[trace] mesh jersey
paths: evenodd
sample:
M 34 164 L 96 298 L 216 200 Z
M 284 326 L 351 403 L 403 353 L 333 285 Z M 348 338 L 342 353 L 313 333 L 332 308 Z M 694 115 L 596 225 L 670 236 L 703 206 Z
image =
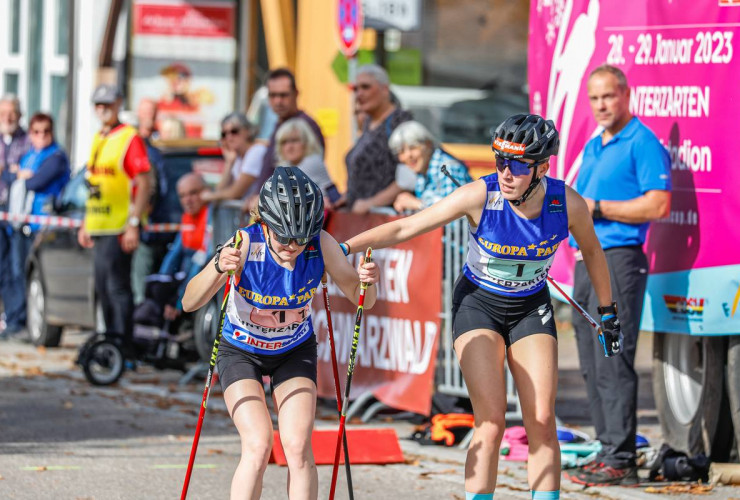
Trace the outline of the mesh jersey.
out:
M 563 181 L 546 177 L 541 180 L 546 192 L 541 213 L 536 219 L 525 219 L 517 215 L 501 194 L 498 183 L 498 173 L 483 177 L 487 187 L 487 201 L 482 213 L 480 222 L 475 231 L 471 228 L 466 262 L 463 268 L 464 275 L 483 289 L 500 295 L 519 296 L 531 295 L 545 286 L 546 278 L 560 242 L 568 236 L 567 210 L 565 200 L 565 187 Z
M 242 272 L 237 276 L 233 276 L 231 290 L 227 299 L 227 307 L 223 330 L 223 338 L 232 345 L 251 353 L 272 355 L 283 353 L 297 346 L 310 337 L 313 332 L 311 317 L 311 302 L 324 272 L 324 264 L 320 246 L 320 235 L 316 236 L 296 259 L 294 270 L 290 271 L 280 266 L 274 259 L 267 246 L 265 233 L 260 224 L 253 224 L 243 229 L 249 236 L 248 252 Z

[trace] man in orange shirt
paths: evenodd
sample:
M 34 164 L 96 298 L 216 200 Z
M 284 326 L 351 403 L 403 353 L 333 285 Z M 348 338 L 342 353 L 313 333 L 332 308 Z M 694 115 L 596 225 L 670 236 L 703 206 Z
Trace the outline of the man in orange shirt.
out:
M 138 136 L 136 128 L 120 123 L 118 114 L 123 98 L 118 88 L 104 83 L 96 88 L 92 98 L 96 113 L 102 124 L 101 130 L 95 135 L 87 168 L 87 180 L 89 187 L 85 218 L 78 234 L 78 241 L 82 247 L 94 248 L 94 272 L 96 293 L 102 309 L 107 332 L 132 337 L 133 297 L 131 285 L 131 272 L 132 254 L 139 244 L 141 223 L 151 194 L 150 165 L 143 140 Z

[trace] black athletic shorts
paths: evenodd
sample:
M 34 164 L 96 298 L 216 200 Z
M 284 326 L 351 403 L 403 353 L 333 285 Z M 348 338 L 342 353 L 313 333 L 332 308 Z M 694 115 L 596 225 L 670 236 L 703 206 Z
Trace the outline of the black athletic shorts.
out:
M 557 339 L 557 333 L 549 291 L 547 286 L 532 295 L 521 297 L 509 297 L 495 294 L 482 289 L 461 274 L 455 284 L 452 302 L 453 342 L 460 336 L 469 331 L 476 329 L 488 329 L 500 333 L 504 339 L 507 348 L 518 340 L 530 335 L 544 333 Z
M 298 346 L 284 353 L 275 355 L 260 355 L 247 352 L 232 345 L 227 340 L 222 340 L 219 346 L 217 358 L 217 364 L 220 383 L 223 391 L 234 382 L 246 379 L 252 379 L 262 383 L 263 376 L 269 376 L 272 390 L 283 382 L 296 377 L 305 377 L 311 379 L 315 384 L 317 380 L 317 341 L 314 333 Z

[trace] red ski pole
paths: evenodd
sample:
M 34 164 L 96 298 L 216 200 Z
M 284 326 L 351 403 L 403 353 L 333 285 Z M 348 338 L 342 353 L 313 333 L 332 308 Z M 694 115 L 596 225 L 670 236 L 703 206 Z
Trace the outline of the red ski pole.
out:
M 218 350 L 219 345 L 226 313 L 226 308 L 232 279 L 233 271 L 230 271 L 225 286 L 223 299 L 221 307 L 218 329 L 213 346 L 201 404 L 199 414 L 198 420 L 189 459 L 188 465 L 181 495 L 181 500 L 186 499 L 193 467 L 208 401 L 210 393 L 211 384 L 215 367 Z M 241 231 L 237 231 L 233 245 L 236 248 L 240 248 L 242 240 Z
M 345 389 L 345 394 L 340 415 L 339 431 L 338 435 L 334 461 L 330 491 L 330 500 L 334 499 L 335 490 L 342 443 L 345 433 L 345 427 L 346 415 L 348 407 L 351 385 L 360 331 L 362 317 L 364 309 L 364 301 L 366 290 L 369 284 L 362 282 L 360 292 L 351 348 L 347 372 L 347 379 Z M 371 262 L 372 258 L 372 249 L 368 248 L 366 252 L 365 259 L 366 263 Z M 345 449 L 345 463 L 349 469 L 349 460 L 348 450 Z M 353 499 L 353 493 L 351 485 L 348 485 L 350 499 Z
M 338 366 L 336 355 L 336 351 L 333 332 L 333 325 L 331 317 L 331 312 L 328 293 L 326 273 L 322 278 L 322 286 L 324 299 L 324 303 L 327 316 L 327 326 L 330 345 L 332 365 L 334 378 L 338 413 L 341 419 L 342 407 L 342 401 L 341 390 L 339 381 Z M 345 460 L 345 468 L 349 492 L 353 491 L 350 465 L 349 460 Z M 348 447 L 346 433 L 342 438 L 345 457 L 348 457 Z M 352 493 L 350 495 L 352 499 Z

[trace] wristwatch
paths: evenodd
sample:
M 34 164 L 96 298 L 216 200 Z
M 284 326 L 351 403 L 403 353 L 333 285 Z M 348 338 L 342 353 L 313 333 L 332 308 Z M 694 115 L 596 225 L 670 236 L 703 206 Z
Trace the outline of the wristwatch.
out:
M 600 200 L 595 200 L 594 211 L 593 209 L 592 218 L 595 219 L 599 219 L 603 218 L 603 215 L 601 211 Z
M 128 220 L 128 225 L 131 226 L 139 228 L 140 226 L 140 218 L 136 216 L 130 216 Z

